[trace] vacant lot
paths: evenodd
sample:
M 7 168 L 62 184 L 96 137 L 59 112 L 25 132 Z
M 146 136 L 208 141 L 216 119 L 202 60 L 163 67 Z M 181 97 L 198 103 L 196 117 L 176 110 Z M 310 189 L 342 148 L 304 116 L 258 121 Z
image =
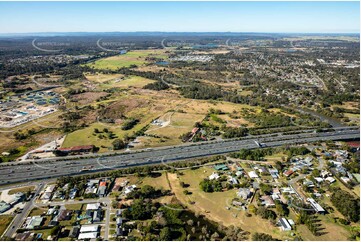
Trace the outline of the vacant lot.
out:
M 100 73 L 92 74 L 86 73 L 84 74 L 86 78 L 86 79 L 92 82 L 101 83 L 102 83 L 114 80 L 119 79 L 123 77 L 124 77 L 124 75 L 118 74 L 104 74 Z
M 22 187 L 13 189 L 8 192 L 9 196 L 10 195 L 20 192 L 25 193 L 29 191 L 33 191 L 35 188 L 35 186 L 29 186 L 25 187 Z
M 166 173 L 164 172 L 162 172 L 160 176 L 148 177 L 150 176 L 148 176 L 141 180 L 141 185 L 148 185 L 152 186 L 157 189 L 162 189 L 169 190 L 170 188 L 166 177 Z M 157 174 L 159 174 L 158 172 Z
M 286 235 L 280 232 L 275 235 L 274 230 L 279 230 L 271 225 L 270 222 L 254 215 L 251 217 L 245 217 L 245 211 L 237 210 L 233 208 L 227 211 L 226 207 L 230 207 L 232 199 L 236 197 L 236 190 L 232 190 L 221 192 L 206 193 L 200 190 L 199 183 L 202 179 L 210 175 L 215 169 L 208 167 L 203 167 L 196 170 L 184 170 L 182 175 L 178 179 L 176 174 L 169 174 L 169 178 L 173 188 L 173 191 L 179 200 L 195 213 L 203 214 L 208 218 L 229 227 L 231 225 L 238 226 L 247 231 L 253 232 L 261 232 L 271 234 L 275 237 L 282 238 Z M 186 188 L 182 188 L 179 183 L 181 181 L 182 181 L 190 186 Z M 182 192 L 186 189 L 193 194 L 190 195 L 186 195 Z M 190 201 L 196 202 L 193 205 L 189 204 Z
M 329 219 L 326 214 L 326 216 L 319 216 L 319 219 L 321 219 L 321 227 L 325 229 L 321 231 L 325 233 L 326 234 L 319 236 L 314 236 L 305 225 L 299 225 L 297 226 L 297 230 L 301 236 L 304 241 L 311 241 L 309 240 L 316 241 L 344 241 L 348 240 L 349 233 L 344 227 L 329 220 Z
M 0 238 L 4 232 L 11 222 L 13 218 L 13 216 L 7 215 L 0 215 Z

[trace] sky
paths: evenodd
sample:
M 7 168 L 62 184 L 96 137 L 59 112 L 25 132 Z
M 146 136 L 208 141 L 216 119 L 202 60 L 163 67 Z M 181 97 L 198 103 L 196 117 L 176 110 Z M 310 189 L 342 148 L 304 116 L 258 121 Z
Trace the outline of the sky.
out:
M 0 2 L 0 33 L 62 32 L 111 32 L 116 31 L 123 32 L 146 31 L 179 32 L 247 32 L 310 33 L 359 33 L 360 25 L 360 4 L 357 0 L 352 2 Z

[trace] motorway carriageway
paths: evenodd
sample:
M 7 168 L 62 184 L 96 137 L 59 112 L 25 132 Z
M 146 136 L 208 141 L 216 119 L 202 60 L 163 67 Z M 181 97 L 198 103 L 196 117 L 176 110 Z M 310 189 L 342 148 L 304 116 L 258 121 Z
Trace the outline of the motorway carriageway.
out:
M 273 147 L 290 144 L 304 143 L 325 140 L 359 139 L 360 135 L 359 130 L 341 129 L 337 131 L 318 133 L 307 133 L 287 135 L 282 135 L 258 138 L 257 136 L 242 140 L 234 140 L 210 143 L 197 143 L 197 145 L 179 146 L 163 149 L 157 149 L 134 153 L 125 153 L 113 156 L 109 156 L 94 158 L 88 158 L 68 160 L 39 162 L 21 163 L 17 165 L 0 167 L 0 184 L 7 184 L 19 182 L 25 182 L 38 179 L 45 179 L 69 175 L 76 175 L 127 167 L 151 164 L 167 163 L 173 161 L 213 155 L 229 153 L 238 151 L 243 148 L 248 149 L 252 149 L 260 147 L 254 141 L 265 143 L 267 147 Z M 91 171 L 79 172 L 85 166 L 93 166 Z

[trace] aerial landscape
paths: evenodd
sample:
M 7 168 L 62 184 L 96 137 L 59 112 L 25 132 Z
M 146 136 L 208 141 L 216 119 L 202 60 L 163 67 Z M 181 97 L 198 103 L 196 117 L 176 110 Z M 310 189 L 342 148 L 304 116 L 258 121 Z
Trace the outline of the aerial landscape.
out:
M 360 4 L 352 2 L 0 2 L 0 241 L 100 241 L 200 241 L 241 240 L 264 241 L 360 241 Z

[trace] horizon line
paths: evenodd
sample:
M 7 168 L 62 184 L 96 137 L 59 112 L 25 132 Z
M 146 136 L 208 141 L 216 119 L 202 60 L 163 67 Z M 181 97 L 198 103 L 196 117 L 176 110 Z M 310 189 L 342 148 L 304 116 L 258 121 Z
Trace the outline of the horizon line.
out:
M 321 32 L 323 31 L 317 32 L 285 32 L 279 31 L 281 32 L 265 31 L 156 31 L 158 30 L 150 31 L 144 31 L 141 30 L 137 31 L 53 31 L 31 32 L 0 32 L 0 35 L 18 35 L 41 34 L 64 34 L 68 33 L 73 34 L 79 33 L 80 34 L 103 33 L 219 33 L 242 34 L 247 33 L 262 34 L 359 34 L 360 36 L 360 31 L 356 32 Z

